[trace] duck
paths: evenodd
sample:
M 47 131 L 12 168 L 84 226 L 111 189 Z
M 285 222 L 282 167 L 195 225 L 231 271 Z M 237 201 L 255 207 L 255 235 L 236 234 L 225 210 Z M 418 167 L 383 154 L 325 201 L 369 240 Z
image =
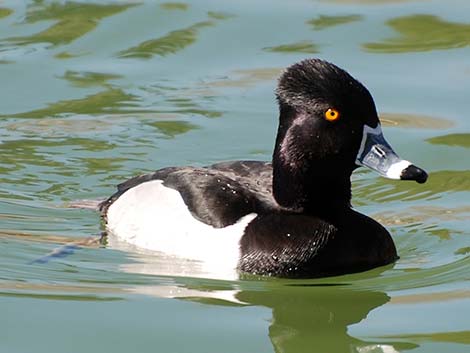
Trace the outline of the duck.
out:
M 358 167 L 366 167 L 386 178 L 424 183 L 428 176 L 424 170 L 398 156 L 384 137 L 374 101 L 368 89 L 344 70 L 332 63 L 318 58 L 308 58 L 287 67 L 280 76 L 275 93 L 279 107 L 279 123 L 271 162 L 249 160 L 221 162 L 204 167 L 182 166 L 168 167 L 134 177 L 118 185 L 116 192 L 99 205 L 99 210 L 104 221 L 106 234 L 139 248 L 203 263 L 218 269 L 223 268 L 236 274 L 296 278 L 311 278 L 332 276 L 364 271 L 395 262 L 399 258 L 391 234 L 375 220 L 355 210 L 351 204 L 351 175 Z

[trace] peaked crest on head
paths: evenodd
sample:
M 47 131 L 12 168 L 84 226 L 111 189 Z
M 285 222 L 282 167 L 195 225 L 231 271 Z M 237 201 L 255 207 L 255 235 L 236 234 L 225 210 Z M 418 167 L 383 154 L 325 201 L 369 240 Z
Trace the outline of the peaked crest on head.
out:
M 309 104 L 322 103 L 339 103 L 352 102 L 365 99 L 375 108 L 372 97 L 367 89 L 363 85 L 344 70 L 333 64 L 320 59 L 313 58 L 304 60 L 287 68 L 280 77 L 276 91 L 276 95 L 280 104 L 286 104 L 294 108 L 307 108 Z

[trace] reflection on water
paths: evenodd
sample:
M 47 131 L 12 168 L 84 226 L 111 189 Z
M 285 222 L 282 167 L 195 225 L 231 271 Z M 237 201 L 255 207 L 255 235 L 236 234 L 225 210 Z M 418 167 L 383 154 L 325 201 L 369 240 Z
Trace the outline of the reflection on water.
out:
M 0 287 L 0 297 L 11 297 L 15 298 L 36 299 L 46 300 L 61 301 L 70 301 L 101 302 L 116 301 L 123 300 L 123 298 L 116 297 L 110 296 L 100 296 L 93 294 L 79 294 L 81 295 L 73 294 L 58 294 L 46 293 L 58 289 L 50 286 L 30 286 L 33 288 L 26 288 L 31 290 L 31 289 L 40 291 L 43 293 L 25 293 L 17 292 L 13 293 L 5 292 L 1 292 L 1 285 Z M 66 290 L 76 290 L 79 288 L 66 288 Z M 65 288 L 60 288 L 61 291 Z
M 331 16 L 321 15 L 318 17 L 310 20 L 305 23 L 311 25 L 314 30 L 321 30 L 327 28 L 358 21 L 362 20 L 362 16 L 353 14 L 351 15 L 335 16 Z
M 165 283 L 157 285 L 138 284 L 128 287 L 127 291 L 160 297 L 179 298 L 211 305 L 253 305 L 266 307 L 272 309 L 272 318 L 267 329 L 275 352 L 300 352 L 306 347 L 315 347 L 320 351 L 343 352 L 368 352 L 373 348 L 388 352 L 398 352 L 398 349 L 409 349 L 417 346 L 410 343 L 396 343 L 359 339 L 348 333 L 348 327 L 365 319 L 371 311 L 387 303 L 391 298 L 381 291 L 357 289 L 332 280 L 322 283 L 303 281 L 283 281 L 279 283 L 274 280 L 265 279 L 260 282 L 255 281 L 231 282 L 200 279 L 196 280 L 194 275 L 197 264 L 165 259 L 158 259 L 155 253 L 141 251 L 137 257 L 134 250 L 131 263 L 119 265 L 119 270 L 124 273 L 146 275 L 154 274 L 160 276 L 168 270 L 173 272 L 180 271 L 179 275 L 183 276 L 188 269 L 192 277 L 168 277 Z M 104 292 L 104 301 L 114 297 Z M 85 294 L 85 300 L 89 300 Z M 69 299 L 68 295 L 63 299 Z
M 69 59 L 78 57 L 90 54 L 89 52 L 69 53 L 71 52 L 64 51 L 56 54 L 53 56 L 57 59 Z
M 358 185 L 354 188 L 355 195 L 366 200 L 377 202 L 387 202 L 400 200 L 405 201 L 424 199 L 431 200 L 437 199 L 448 193 L 455 192 L 470 191 L 470 170 L 458 171 L 447 170 L 449 171 L 443 171 L 431 172 L 427 182 L 418 188 L 412 183 L 403 182 L 398 183 L 385 179 L 379 179 L 372 185 L 368 184 Z
M 407 210 L 392 211 L 388 211 L 385 213 L 376 213 L 375 215 L 382 223 L 387 225 L 408 224 L 419 222 L 423 222 L 430 219 L 434 219 L 440 221 L 445 221 L 464 220 L 469 218 L 470 212 L 470 206 L 450 207 L 442 208 L 444 207 L 430 206 L 416 206 L 405 209 Z
M 319 46 L 314 43 L 310 41 L 306 40 L 299 42 L 264 48 L 264 50 L 269 52 L 286 53 L 308 53 L 313 54 L 319 52 Z
M 208 21 L 200 22 L 186 28 L 173 31 L 162 37 L 145 41 L 133 47 L 123 50 L 118 53 L 118 56 L 122 58 L 134 58 L 149 59 L 156 55 L 161 56 L 165 56 L 170 54 L 174 54 L 184 49 L 194 43 L 197 39 L 200 30 L 204 28 L 214 26 L 216 22 Z
M 53 25 L 42 31 L 33 35 L 7 38 L 6 41 L 13 42 L 21 45 L 46 42 L 55 45 L 62 45 L 70 43 L 95 29 L 100 21 L 105 18 L 122 12 L 136 4 L 113 4 L 101 5 L 82 2 L 47 3 L 42 1 L 37 1 L 29 4 L 24 22 L 30 24 L 43 21 L 55 21 Z
M 0 19 L 8 16 L 13 13 L 13 10 L 6 8 L 0 8 Z
M 455 272 L 459 271 L 462 278 L 466 277 L 465 267 L 457 262 L 428 270 L 398 271 L 393 275 L 383 275 L 386 268 L 378 269 L 362 274 L 316 280 L 278 280 L 266 278 L 247 278 L 242 281 L 221 281 L 193 277 L 184 275 L 184 268 L 188 269 L 188 263 L 180 263 L 180 276 L 164 276 L 165 266 L 177 266 L 178 261 L 159 261 L 154 253 L 125 252 L 130 255 L 125 262 L 113 260 L 116 251 L 97 248 L 96 238 L 74 242 L 86 247 L 64 258 L 60 257 L 41 263 L 34 262 L 34 258 L 25 259 L 24 263 L 15 265 L 23 270 L 34 269 L 34 273 L 41 272 L 50 279 L 48 284 L 29 282 L 16 285 L 14 291 L 8 280 L 0 288 L 0 296 L 48 300 L 105 302 L 124 300 L 130 292 L 161 298 L 179 298 L 184 301 L 205 304 L 209 307 L 220 306 L 234 308 L 252 306 L 269 308 L 271 313 L 265 328 L 275 352 L 295 353 L 314 346 L 317 351 L 334 352 L 367 352 L 396 353 L 414 349 L 430 342 L 448 342 L 458 344 L 468 344 L 468 332 L 446 329 L 429 333 L 414 325 L 416 334 L 386 334 L 382 331 L 366 335 L 350 328 L 359 327 L 383 307 L 406 305 L 429 303 L 452 307 L 453 303 L 468 300 L 468 290 L 396 295 L 392 298 L 382 289 L 390 285 L 396 289 L 415 288 L 429 284 L 446 283 L 451 279 L 456 279 Z M 63 243 L 70 244 L 69 237 L 44 237 L 46 247 L 50 241 L 57 243 L 46 256 L 57 253 Z M 96 277 L 96 254 L 87 252 L 99 252 L 101 259 L 100 264 L 105 266 L 103 275 Z M 74 276 L 73 282 L 62 281 L 54 283 L 60 278 Z M 381 319 L 386 322 L 388 318 L 385 309 Z M 33 245 L 41 238 L 30 237 Z M 15 235 L 11 234 L 10 238 L 14 243 Z M 402 320 L 405 327 L 410 325 Z
M 398 337 L 394 336 L 387 336 L 386 338 L 392 339 L 395 338 L 401 338 L 413 340 L 415 342 L 451 342 L 460 344 L 465 345 L 470 345 L 470 331 L 459 331 L 457 332 L 434 333 L 424 334 L 406 335 L 402 335 Z
M 363 44 L 363 46 L 367 51 L 379 53 L 396 53 L 415 52 L 448 49 L 464 47 L 470 45 L 470 38 L 468 34 L 470 30 L 470 24 L 461 23 L 446 21 L 436 16 L 430 15 L 412 15 L 391 19 L 385 23 L 391 27 L 401 35 L 398 37 L 390 38 L 380 42 Z
M 67 162 L 57 160 L 55 157 L 61 154 L 69 147 L 88 151 L 101 152 L 113 149 L 114 144 L 101 140 L 82 138 L 72 138 L 59 138 L 46 140 L 42 139 L 33 140 L 29 138 L 7 141 L 3 141 L 0 145 L 0 154 L 2 154 L 2 164 L 0 164 L 0 172 L 5 175 L 10 174 L 18 176 L 16 172 L 20 171 L 27 166 L 37 166 L 45 169 L 54 170 L 61 175 L 66 176 L 73 176 L 73 171 L 66 167 Z M 117 159 L 104 161 L 109 168 L 119 160 Z M 22 176 L 29 179 L 31 176 L 26 173 Z M 25 184 L 27 179 L 22 179 Z M 29 182 L 34 183 L 31 179 Z
M 183 11 L 188 10 L 189 6 L 188 4 L 180 2 L 166 2 L 168 3 L 164 3 L 160 4 L 160 7 L 165 10 L 178 10 Z
M 225 77 L 219 80 L 206 83 L 205 85 L 211 88 L 226 87 L 245 88 L 256 85 L 263 82 L 268 81 L 275 81 L 279 77 L 281 73 L 283 68 L 258 68 L 254 69 L 242 69 L 234 71 L 230 77 Z
M 459 249 L 458 249 L 453 253 L 456 255 L 470 255 L 470 247 L 463 247 Z
M 210 11 L 207 13 L 209 20 L 198 22 L 188 27 L 171 31 L 167 34 L 161 37 L 144 41 L 130 48 L 121 51 L 116 55 L 120 58 L 129 58 L 150 59 L 155 56 L 166 56 L 171 54 L 175 54 L 180 51 L 195 43 L 197 40 L 201 30 L 208 27 L 212 27 L 217 25 L 217 20 L 226 20 L 234 17 L 231 14 L 219 12 Z M 186 10 L 187 8 L 185 4 L 175 3 L 167 3 L 161 5 L 162 8 L 168 10 Z
M 355 337 L 348 333 L 348 327 L 365 319 L 371 311 L 387 303 L 391 298 L 384 293 L 374 290 L 363 290 L 351 287 L 333 279 L 324 283 L 301 281 L 294 282 L 284 281 L 280 283 L 265 278 L 261 282 L 253 281 L 233 282 L 206 280 L 199 281 L 189 278 L 181 277 L 172 284 L 153 286 L 135 286 L 132 291 L 160 297 L 180 298 L 210 305 L 253 305 L 266 307 L 272 310 L 268 333 L 275 352 L 301 352 L 307 347 L 315 347 L 318 351 L 339 352 L 369 352 L 373 351 L 391 353 L 403 349 L 410 349 L 418 346 L 402 339 L 398 344 L 382 340 L 363 340 Z M 126 272 L 144 274 L 167 272 L 168 261 L 157 261 L 148 254 L 142 254 L 132 259 L 139 261 L 119 267 Z M 195 264 L 180 263 L 180 275 L 184 275 L 184 268 L 192 267 L 191 273 L 194 274 Z M 172 271 L 178 271 L 176 258 L 172 260 Z
M 397 127 L 407 127 L 423 129 L 434 129 L 432 130 L 446 129 L 455 126 L 453 122 L 449 120 L 441 118 L 428 116 L 420 115 L 397 113 L 380 113 L 380 120 L 383 126 Z
M 56 116 L 63 114 L 80 114 L 87 115 L 110 114 L 117 114 L 123 112 L 122 108 L 126 107 L 125 111 L 131 113 L 147 112 L 146 110 L 136 108 L 139 97 L 126 92 L 122 89 L 118 88 L 108 88 L 110 89 L 93 94 L 88 95 L 83 98 L 65 100 L 51 103 L 45 108 L 9 115 L 10 117 L 27 118 L 38 118 Z
M 453 207 L 449 208 L 445 207 L 427 206 L 414 207 L 410 207 L 400 211 L 391 211 L 374 213 L 372 217 L 385 226 L 403 226 L 407 228 L 407 234 L 417 233 L 422 234 L 429 234 L 437 237 L 443 240 L 450 240 L 453 236 L 465 234 L 464 232 L 456 227 L 459 223 L 463 223 L 470 218 L 470 206 Z
M 124 115 L 156 117 L 166 119 L 181 118 L 196 115 L 212 118 L 221 116 L 222 112 L 201 107 L 194 99 L 181 96 L 181 94 L 170 87 L 151 87 L 142 89 L 164 101 L 165 104 L 156 104 L 150 107 L 144 106 L 140 96 L 127 92 L 118 86 L 107 81 L 120 79 L 120 75 L 107 73 L 66 71 L 61 78 L 69 81 L 71 85 L 82 88 L 98 86 L 105 89 L 97 93 L 87 95 L 83 98 L 71 99 L 50 103 L 47 107 L 9 115 L 5 117 L 45 119 L 43 118 L 69 116 L 72 121 L 69 126 L 73 126 L 76 116 L 113 116 L 124 117 Z M 198 127 L 194 124 L 175 120 L 173 126 L 178 126 L 180 133 L 188 131 Z M 169 122 L 153 123 L 150 124 L 160 129 L 165 133 L 170 127 Z M 26 123 L 14 123 L 17 129 L 21 129 L 21 125 Z M 54 129 L 55 124 L 51 124 L 49 128 Z M 59 119 L 58 124 L 62 124 Z
M 426 141 L 432 144 L 440 145 L 455 146 L 461 147 L 470 148 L 470 134 L 468 133 L 453 133 L 455 134 L 451 134 L 440 136 L 435 137 L 427 139 Z
M 247 303 L 269 307 L 272 311 L 272 317 L 269 329 L 269 335 L 275 352 L 294 353 L 304 351 L 306 347 L 315 347 L 315 351 L 324 352 L 366 352 L 368 348 L 379 346 L 379 351 L 398 352 L 395 348 L 411 348 L 416 346 L 405 344 L 394 345 L 361 340 L 352 336 L 348 333 L 348 326 L 359 322 L 366 318 L 370 311 L 387 303 L 390 299 L 385 293 L 372 291 L 363 291 L 350 289 L 346 286 L 342 287 L 319 286 L 306 289 L 303 287 L 282 287 L 273 289 L 268 293 L 261 291 L 242 291 L 237 294 L 238 299 Z
M 180 92 L 173 92 L 173 94 L 170 93 L 166 94 L 165 101 L 174 106 L 177 109 L 171 109 L 159 112 L 173 113 L 177 113 L 188 116 L 195 115 L 201 115 L 210 118 L 216 118 L 222 116 L 222 112 L 216 110 L 204 109 L 197 103 L 191 98 L 185 97 L 180 94 Z M 166 93 L 162 92 L 164 95 Z
M 61 78 L 67 80 L 73 85 L 77 87 L 103 86 L 107 84 L 107 81 L 114 80 L 122 78 L 122 75 L 113 74 L 109 73 L 87 72 L 79 72 L 75 71 L 67 70 Z
M 224 20 L 236 17 L 236 15 L 230 13 L 224 12 L 208 11 L 208 13 L 207 13 L 210 18 L 218 20 Z
M 159 121 L 148 124 L 158 129 L 165 137 L 172 138 L 178 135 L 183 134 L 189 131 L 200 128 L 199 126 L 186 121 Z

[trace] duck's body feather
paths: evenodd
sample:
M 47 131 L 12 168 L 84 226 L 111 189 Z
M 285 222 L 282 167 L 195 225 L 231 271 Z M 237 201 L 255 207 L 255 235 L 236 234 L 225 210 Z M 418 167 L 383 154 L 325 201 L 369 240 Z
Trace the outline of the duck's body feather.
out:
M 124 193 L 140 184 L 155 180 L 161 180 L 164 186 L 177 190 L 181 196 L 190 212 L 195 218 L 208 225 L 219 228 L 234 224 L 241 218 L 250 213 L 266 213 L 279 208 L 272 194 L 272 167 L 270 163 L 254 161 L 237 161 L 214 164 L 208 167 L 172 167 L 158 170 L 153 173 L 138 176 L 119 185 L 117 192 L 101 205 L 101 212 L 106 216 L 108 207 Z
M 395 248 L 386 230 L 373 220 L 348 208 L 327 221 L 317 216 L 284 209 L 278 205 L 272 194 L 272 167 L 270 163 L 251 161 L 236 161 L 216 164 L 205 168 L 185 167 L 165 168 L 152 173 L 135 177 L 118 186 L 118 192 L 102 204 L 101 210 L 106 216 L 109 233 L 139 247 L 201 262 L 202 266 L 218 273 L 232 274 L 237 270 L 255 274 L 297 277 L 313 277 L 344 272 L 345 267 L 350 273 L 388 263 L 396 259 Z M 363 258 L 359 261 L 356 254 L 364 254 Z
M 396 248 L 388 231 L 372 219 L 353 210 L 350 205 L 351 193 L 351 172 L 360 165 L 366 166 L 389 178 L 425 182 L 427 173 L 397 156 L 383 137 L 373 99 L 367 89 L 343 70 L 322 60 L 312 59 L 296 64 L 287 69 L 280 78 L 277 93 L 280 109 L 280 119 L 272 163 L 253 161 L 226 162 L 204 167 L 170 167 L 133 178 L 119 185 L 117 192 L 99 206 L 108 233 L 136 246 L 184 258 L 196 260 L 213 269 L 212 273 L 232 273 L 243 272 L 255 274 L 294 277 L 315 277 L 360 271 L 394 262 L 397 258 Z

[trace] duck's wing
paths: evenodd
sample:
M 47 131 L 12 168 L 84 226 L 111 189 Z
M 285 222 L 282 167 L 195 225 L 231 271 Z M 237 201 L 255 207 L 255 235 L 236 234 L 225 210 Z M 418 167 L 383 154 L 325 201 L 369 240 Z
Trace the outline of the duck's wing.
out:
M 209 168 L 220 171 L 232 179 L 237 181 L 246 190 L 253 194 L 262 204 L 262 206 L 268 209 L 278 209 L 279 207 L 272 194 L 272 164 L 258 161 L 234 161 L 232 162 L 223 162 L 212 165 Z
M 225 162 L 202 168 L 192 167 L 177 167 L 165 168 L 152 173 L 138 176 L 118 185 L 118 191 L 100 205 L 100 210 L 105 221 L 108 209 L 122 194 L 138 185 L 154 180 L 161 180 L 164 186 L 178 191 L 192 215 L 204 223 L 218 228 L 227 226 L 235 223 L 244 216 L 251 213 L 263 213 L 275 207 L 275 202 L 272 196 L 272 167 L 269 163 L 250 161 L 238 161 L 234 162 Z

